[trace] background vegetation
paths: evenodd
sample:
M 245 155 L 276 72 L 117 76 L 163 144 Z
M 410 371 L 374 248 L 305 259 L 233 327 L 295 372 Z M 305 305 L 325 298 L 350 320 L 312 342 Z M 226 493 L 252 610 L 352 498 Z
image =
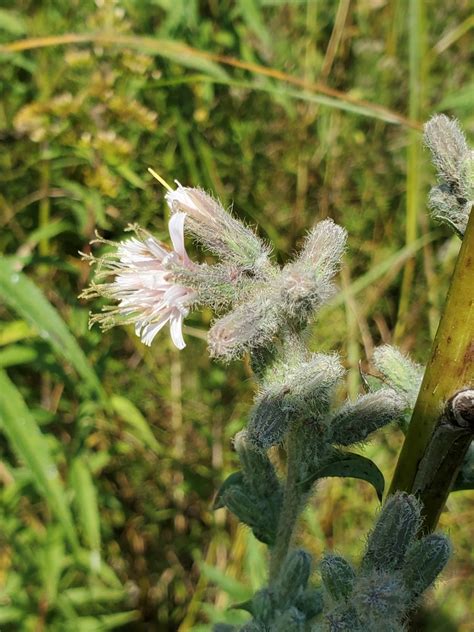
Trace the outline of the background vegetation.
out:
M 205 332 L 212 314 L 196 315 L 188 320 L 186 350 L 178 354 L 163 333 L 149 350 L 129 330 L 87 331 L 88 308 L 76 298 L 89 279 L 89 268 L 78 256 L 98 229 L 108 238 L 119 238 L 127 222 L 137 222 L 163 237 L 167 234 L 163 192 L 146 172 L 151 165 L 167 179 L 211 190 L 275 244 L 275 256 L 283 263 L 312 223 L 329 215 L 349 229 L 349 249 L 340 280 L 341 291 L 314 326 L 314 348 L 340 350 L 348 368 L 347 391 L 353 396 L 360 390 L 359 360 L 366 366 L 375 344 L 394 341 L 420 361 L 426 360 L 460 242 L 426 218 L 426 191 L 434 176 L 421 145 L 420 124 L 437 110 L 457 116 L 468 133 L 474 132 L 471 3 L 406 0 L 238 0 L 70 0 L 6 0 L 0 7 L 0 138 L 0 252 L 0 622 L 3 630 L 190 630 L 207 630 L 212 620 L 238 620 L 239 613 L 224 610 L 264 582 L 263 548 L 222 511 L 212 514 L 212 497 L 221 480 L 236 466 L 230 438 L 243 426 L 253 391 L 248 371 L 237 364 L 226 367 L 209 361 L 205 349 Z M 318 555 L 329 547 L 356 558 L 378 505 L 371 487 L 358 481 L 324 481 L 305 519 L 304 546 Z M 453 540 L 456 555 L 429 605 L 438 611 L 419 629 L 470 631 L 469 595 L 473 594 L 472 494 L 457 491 L 440 521 Z M 389 478 L 402 437 L 393 429 L 367 449 Z

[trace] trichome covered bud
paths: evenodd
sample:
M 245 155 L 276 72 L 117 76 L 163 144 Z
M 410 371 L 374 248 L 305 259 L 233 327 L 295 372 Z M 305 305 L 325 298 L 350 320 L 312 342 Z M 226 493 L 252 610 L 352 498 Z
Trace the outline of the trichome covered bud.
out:
M 384 345 L 375 349 L 373 356 L 373 361 L 374 365 L 383 376 L 388 385 L 405 398 L 407 405 L 413 407 L 415 403 L 420 387 L 423 376 L 423 367 L 413 362 L 395 347 L 388 345 Z
M 281 295 L 283 302 L 283 308 L 289 317 L 296 323 L 303 326 L 316 310 L 333 295 L 335 288 L 331 280 L 338 270 L 345 245 L 347 234 L 344 229 L 329 219 L 318 223 L 307 236 L 301 252 L 297 258 L 283 269 L 281 279 Z
M 275 363 L 262 382 L 261 389 L 250 415 L 248 434 L 250 441 L 264 450 L 279 443 L 284 439 L 292 421 L 315 420 L 327 414 L 334 389 L 345 373 L 337 355 L 331 354 L 308 354 L 297 350 L 285 357 L 285 361 Z
M 403 570 L 403 577 L 406 587 L 415 598 L 422 594 L 428 588 L 432 585 L 449 560 L 452 550 L 449 540 L 442 534 L 433 533 L 426 536 L 420 540 L 413 543 L 408 550 L 405 558 L 405 562 Z
M 432 189 L 430 193 L 430 203 L 433 218 L 450 226 L 460 237 L 464 235 L 474 199 L 474 153 L 470 150 L 464 135 L 457 121 L 444 115 L 436 115 L 425 125 L 424 136 L 425 143 L 432 153 L 432 160 L 438 171 L 440 185 Z
M 309 580 L 311 572 L 311 555 L 302 549 L 296 549 L 289 552 L 284 562 L 281 567 L 278 577 L 274 587 L 276 600 L 280 608 L 293 604 L 297 597 L 303 594 Z
M 340 408 L 330 421 L 330 428 L 331 442 L 345 447 L 363 441 L 373 432 L 400 417 L 406 406 L 406 401 L 391 388 L 383 388 L 378 391 L 361 396 L 354 402 L 348 402 Z
M 267 265 L 269 250 L 252 230 L 247 227 L 225 210 L 219 202 L 201 189 L 178 185 L 177 189 L 166 193 L 166 200 L 172 212 L 185 212 L 188 218 L 186 228 L 200 243 L 227 263 L 231 263 L 249 270 L 257 270 Z
M 363 572 L 377 570 L 389 572 L 402 568 L 406 552 L 408 548 L 414 540 L 421 523 L 421 509 L 420 504 L 416 498 L 403 492 L 399 492 L 389 497 L 378 518 L 375 526 L 369 537 L 365 554 L 362 564 Z
M 320 566 L 321 577 L 325 591 L 331 602 L 337 603 L 346 601 L 350 596 L 353 588 L 355 577 L 355 573 L 352 567 L 343 557 L 333 554 L 326 554 L 322 560 Z

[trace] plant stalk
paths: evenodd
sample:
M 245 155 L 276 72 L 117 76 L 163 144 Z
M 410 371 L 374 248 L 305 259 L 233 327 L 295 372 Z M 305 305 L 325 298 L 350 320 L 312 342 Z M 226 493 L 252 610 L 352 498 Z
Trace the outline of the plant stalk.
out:
M 283 504 L 278 527 L 275 545 L 271 551 L 270 568 L 270 581 L 275 581 L 278 576 L 280 568 L 286 557 L 293 540 L 296 524 L 303 505 L 304 495 L 301 484 L 300 475 L 300 438 L 299 436 L 300 424 L 295 424 L 295 427 L 290 431 L 287 441 L 287 476 Z
M 453 441 L 453 435 L 445 432 L 440 419 L 448 401 L 462 390 L 474 388 L 474 213 L 471 214 L 456 264 L 442 317 L 436 335 L 427 367 L 402 450 L 400 454 L 389 494 L 399 490 L 414 492 L 416 487 L 424 507 L 426 528 L 431 530 L 435 528 L 439 515 L 445 504 L 454 477 L 461 464 L 468 445 L 465 440 Z M 425 479 L 420 490 L 420 480 L 425 478 L 423 471 L 433 454 L 444 455 L 449 454 L 450 465 L 445 469 L 441 480 L 435 463 L 432 481 L 428 484 Z

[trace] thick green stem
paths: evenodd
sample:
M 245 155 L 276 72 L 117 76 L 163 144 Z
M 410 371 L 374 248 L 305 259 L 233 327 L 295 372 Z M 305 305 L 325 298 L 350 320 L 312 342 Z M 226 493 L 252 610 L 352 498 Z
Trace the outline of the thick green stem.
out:
M 410 492 L 418 491 L 421 500 L 425 505 L 425 516 L 427 528 L 434 529 L 439 515 L 446 501 L 450 485 L 438 481 L 436 490 L 432 484 L 424 486 L 426 493 L 415 484 L 421 468 L 425 467 L 429 452 L 433 453 L 433 442 L 437 443 L 435 452 L 440 453 L 440 441 L 445 453 L 450 452 L 450 465 L 443 475 L 445 482 L 454 476 L 461 463 L 466 449 L 465 442 L 461 441 L 457 450 L 447 435 L 439 432 L 440 419 L 448 401 L 464 388 L 472 388 L 474 384 L 474 213 L 471 214 L 455 268 L 445 307 L 433 345 L 430 359 L 428 363 L 411 421 L 397 465 L 390 491 L 403 490 Z
M 279 570 L 286 557 L 292 542 L 297 521 L 303 505 L 304 495 L 301 484 L 300 477 L 300 445 L 299 436 L 300 424 L 295 424 L 295 427 L 290 431 L 287 441 L 287 476 L 283 504 L 278 527 L 276 541 L 271 553 L 270 568 L 270 581 L 274 581 L 278 577 Z

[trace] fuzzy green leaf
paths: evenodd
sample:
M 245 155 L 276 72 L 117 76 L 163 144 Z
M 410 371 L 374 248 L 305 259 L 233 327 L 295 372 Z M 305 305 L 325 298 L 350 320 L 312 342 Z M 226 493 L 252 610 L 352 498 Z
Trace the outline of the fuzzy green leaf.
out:
M 370 459 L 354 453 L 345 453 L 335 452 L 330 461 L 326 461 L 322 466 L 318 468 L 311 478 L 304 481 L 304 485 L 310 485 L 319 479 L 329 477 L 348 477 L 363 480 L 371 484 L 374 488 L 380 502 L 382 499 L 385 483 L 383 475 L 377 466 Z

